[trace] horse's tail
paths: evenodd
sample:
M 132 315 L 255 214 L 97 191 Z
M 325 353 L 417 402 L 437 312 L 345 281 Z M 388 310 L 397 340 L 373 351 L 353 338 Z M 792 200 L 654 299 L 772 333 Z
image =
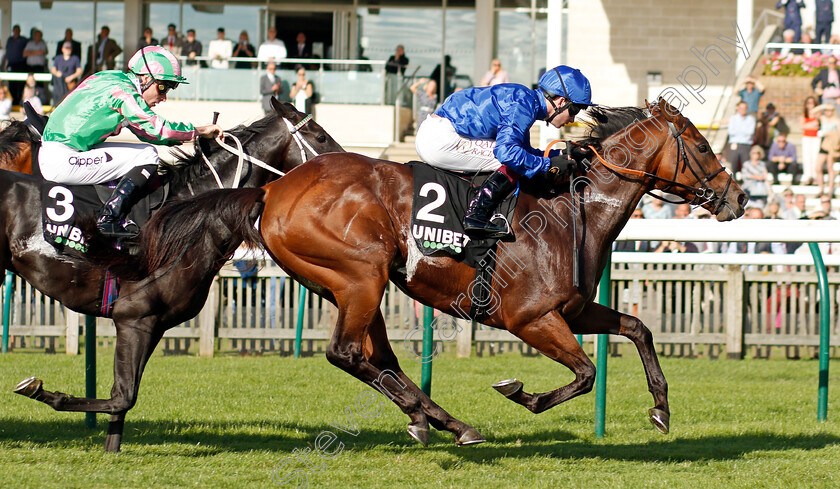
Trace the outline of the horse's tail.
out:
M 168 203 L 155 214 L 143 230 L 141 258 L 143 271 L 147 275 L 177 262 L 191 251 L 198 254 L 214 253 L 215 259 L 224 262 L 232 256 L 238 246 L 243 242 L 250 247 L 258 247 L 262 245 L 261 235 L 254 225 L 263 208 L 264 189 L 259 188 L 223 189 L 204 192 L 193 198 Z

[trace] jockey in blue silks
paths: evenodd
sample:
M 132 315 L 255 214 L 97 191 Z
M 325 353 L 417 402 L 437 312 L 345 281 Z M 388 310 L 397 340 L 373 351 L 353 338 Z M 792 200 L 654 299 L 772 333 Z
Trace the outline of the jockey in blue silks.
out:
M 591 88 L 588 80 L 579 70 L 563 65 L 547 70 L 540 79 L 536 89 L 512 83 L 479 88 L 471 88 L 453 93 L 418 129 L 416 147 L 419 157 L 429 165 L 455 171 L 494 171 L 469 204 L 464 221 L 465 232 L 472 237 L 481 238 L 502 235 L 507 229 L 505 223 L 495 223 L 491 221 L 495 207 L 514 190 L 519 177 L 529 178 L 547 173 L 558 181 L 576 168 L 576 163 L 559 150 L 552 150 L 549 157 L 544 157 L 543 152 L 530 146 L 530 127 L 538 120 L 543 120 L 557 128 L 574 121 L 576 115 L 591 105 Z

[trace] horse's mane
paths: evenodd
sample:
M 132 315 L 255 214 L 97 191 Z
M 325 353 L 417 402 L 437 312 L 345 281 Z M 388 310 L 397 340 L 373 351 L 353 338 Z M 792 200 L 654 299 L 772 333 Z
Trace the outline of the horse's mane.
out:
M 173 152 L 176 161 L 171 163 L 161 161 L 159 168 L 159 172 L 167 175 L 175 185 L 182 184 L 200 177 L 210 172 L 201 155 L 203 154 L 212 162 L 217 155 L 226 155 L 226 151 L 213 140 L 198 138 L 195 144 L 195 152 L 191 155 L 177 147 Z M 265 132 L 278 118 L 277 114 L 273 112 L 250 125 L 239 125 L 225 132 L 236 136 L 244 147 L 257 135 Z M 233 145 L 232 141 L 227 143 Z
M 30 131 L 26 123 L 21 121 L 12 121 L 5 130 L 0 131 L 0 147 L 2 152 L 12 157 L 17 157 L 20 151 L 20 147 L 19 143 L 33 144 L 36 140 Z
M 586 128 L 586 133 L 583 139 L 577 141 L 585 146 L 592 145 L 599 148 L 604 140 L 628 127 L 635 122 L 647 119 L 650 115 L 642 108 L 629 106 L 625 107 L 614 107 L 599 106 L 588 109 L 586 113 L 591 119 L 582 121 Z

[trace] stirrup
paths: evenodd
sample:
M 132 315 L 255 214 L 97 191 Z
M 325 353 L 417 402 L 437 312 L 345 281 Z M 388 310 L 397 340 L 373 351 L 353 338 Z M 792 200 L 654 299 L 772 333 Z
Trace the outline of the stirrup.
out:
M 140 235 L 139 233 L 125 228 L 121 223 L 115 220 L 106 219 L 108 220 L 101 220 L 101 222 L 97 222 L 96 226 L 99 232 L 105 237 L 114 239 L 129 238 L 134 238 Z

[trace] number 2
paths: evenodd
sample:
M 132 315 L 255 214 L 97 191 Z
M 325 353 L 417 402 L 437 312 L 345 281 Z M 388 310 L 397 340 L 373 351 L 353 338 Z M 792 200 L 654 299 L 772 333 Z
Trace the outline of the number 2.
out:
M 425 220 L 440 223 L 444 222 L 444 216 L 430 212 L 440 207 L 446 202 L 446 192 L 443 186 L 434 182 L 428 182 L 421 187 L 419 194 L 422 197 L 427 197 L 430 192 L 434 192 L 436 196 L 435 200 L 419 209 L 417 216 L 417 220 Z

